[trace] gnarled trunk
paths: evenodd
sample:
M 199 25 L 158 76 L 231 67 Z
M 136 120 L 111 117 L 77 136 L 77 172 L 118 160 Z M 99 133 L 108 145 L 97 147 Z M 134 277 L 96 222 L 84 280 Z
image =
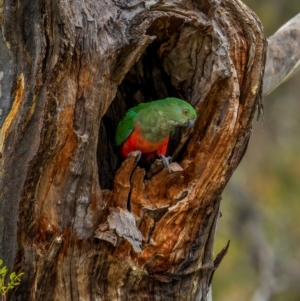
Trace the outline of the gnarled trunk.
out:
M 257 107 L 261 108 L 261 89 L 265 52 L 265 42 L 260 24 L 256 17 L 244 4 L 237 0 L 211 1 L 120 1 L 42 1 L 31 0 L 18 3 L 5 1 L 0 12 L 2 29 L 0 43 L 1 70 L 1 148 L 0 257 L 11 267 L 25 272 L 19 289 L 13 294 L 13 300 L 207 300 L 212 276 L 227 248 L 213 262 L 213 245 L 222 191 L 245 152 L 251 132 L 251 121 Z M 187 100 L 197 109 L 198 117 L 194 129 L 178 131 L 170 144 L 169 153 L 173 158 L 171 174 L 157 162 L 147 166 L 137 166 L 134 155 L 120 165 L 114 145 L 114 137 L 116 125 L 127 109 L 142 102 L 168 97 L 173 96 Z

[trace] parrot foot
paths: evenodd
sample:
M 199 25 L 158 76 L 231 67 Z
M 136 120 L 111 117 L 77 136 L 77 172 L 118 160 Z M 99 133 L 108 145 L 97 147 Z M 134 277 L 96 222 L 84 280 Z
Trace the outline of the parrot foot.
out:
M 127 157 L 128 158 L 132 155 L 137 154 L 137 157 L 136 162 L 139 162 L 142 156 L 142 152 L 140 150 L 137 150 L 130 152 Z
M 165 167 L 168 169 L 169 173 L 171 173 L 170 164 L 172 162 L 172 158 L 171 156 L 165 157 L 164 155 L 160 155 L 160 157 Z

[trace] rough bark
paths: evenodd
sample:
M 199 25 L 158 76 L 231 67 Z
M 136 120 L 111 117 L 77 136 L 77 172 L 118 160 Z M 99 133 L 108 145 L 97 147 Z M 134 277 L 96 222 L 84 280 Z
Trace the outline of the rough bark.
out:
M 21 285 L 11 300 L 207 300 L 213 273 L 226 252 L 227 248 L 213 261 L 213 245 L 222 191 L 245 152 L 251 132 L 251 121 L 257 108 L 261 109 L 262 78 L 266 45 L 260 23 L 254 14 L 238 0 L 211 1 L 207 0 L 165 1 L 113 0 L 97 1 L 46 1 L 29 0 L 18 2 L 4 1 L 0 6 L 1 35 L 0 44 L 1 104 L 0 145 L 1 149 L 0 256 L 10 268 L 25 271 Z M 174 161 L 171 174 L 157 162 L 150 166 L 137 166 L 134 155 L 119 165 L 113 140 L 116 125 L 127 109 L 141 102 L 168 97 L 175 96 L 189 101 L 199 113 L 194 129 L 177 132 L 168 150 Z

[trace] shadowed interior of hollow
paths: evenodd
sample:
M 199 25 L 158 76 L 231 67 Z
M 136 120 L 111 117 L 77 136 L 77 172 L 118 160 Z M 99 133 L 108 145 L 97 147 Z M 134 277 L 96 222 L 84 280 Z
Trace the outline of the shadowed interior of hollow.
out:
M 120 85 L 114 100 L 101 121 L 98 148 L 97 154 L 98 164 L 102 172 L 99 176 L 101 189 L 111 189 L 114 174 L 119 165 L 118 155 L 114 140 L 116 128 L 118 123 L 125 114 L 127 110 L 141 103 L 165 98 L 170 96 L 181 98 L 178 92 L 172 85 L 169 77 L 165 72 L 158 54 L 160 43 L 154 41 L 145 51 L 137 62 L 129 71 Z

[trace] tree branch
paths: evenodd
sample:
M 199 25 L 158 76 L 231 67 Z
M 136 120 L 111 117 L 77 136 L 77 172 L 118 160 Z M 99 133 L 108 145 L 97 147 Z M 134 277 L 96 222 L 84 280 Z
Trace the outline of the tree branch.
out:
M 300 14 L 298 14 L 284 25 L 272 36 L 268 38 L 268 43 L 267 58 L 264 77 L 263 92 L 264 97 L 273 91 L 273 90 L 292 76 L 300 70 Z

